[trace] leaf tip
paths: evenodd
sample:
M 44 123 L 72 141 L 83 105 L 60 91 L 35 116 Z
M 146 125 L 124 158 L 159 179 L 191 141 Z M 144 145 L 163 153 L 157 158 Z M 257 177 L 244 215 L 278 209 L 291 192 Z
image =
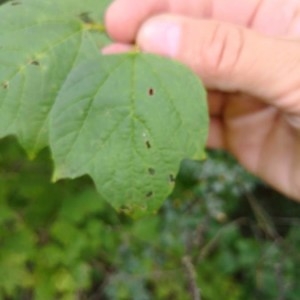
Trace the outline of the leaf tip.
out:
M 54 183 L 55 183 L 61 179 L 65 177 L 64 176 L 63 173 L 61 169 L 55 169 L 52 175 L 51 182 Z
M 201 155 L 200 156 L 200 160 L 206 160 L 207 159 L 207 155 L 206 151 L 203 151 Z
M 122 205 L 117 207 L 113 205 L 113 206 L 117 211 L 119 214 L 123 214 L 127 216 L 133 220 L 137 220 L 145 217 L 151 215 L 157 215 L 158 211 L 158 207 L 152 208 L 147 205 L 134 204 L 132 205 L 128 204 L 124 205 L 125 204 Z M 149 195 L 147 196 L 151 196 L 153 195 Z
M 34 152 L 28 152 L 27 155 L 29 160 L 32 161 L 36 158 L 37 154 Z
M 21 142 L 22 147 L 24 148 L 27 156 L 30 161 L 31 161 L 35 160 L 38 155 L 38 154 L 41 149 L 34 147 L 29 147 L 29 145 L 27 144 L 25 144 Z
M 200 151 L 202 152 L 197 151 L 199 152 L 197 153 L 193 156 L 192 155 L 191 159 L 199 161 L 202 161 L 207 159 L 207 154 L 205 150 Z
M 59 179 L 59 176 L 54 172 L 52 175 L 51 181 L 52 183 L 56 183 Z

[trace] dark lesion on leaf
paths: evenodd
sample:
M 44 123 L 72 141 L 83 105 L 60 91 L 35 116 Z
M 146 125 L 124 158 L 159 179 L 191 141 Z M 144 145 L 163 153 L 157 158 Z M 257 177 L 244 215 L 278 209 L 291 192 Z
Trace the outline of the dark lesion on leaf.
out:
M 11 1 L 11 5 L 14 6 L 20 5 L 23 3 L 20 1 Z
M 131 207 L 128 205 L 121 205 L 121 207 L 119 209 L 119 213 L 129 214 L 131 210 Z
M 148 173 L 151 175 L 155 175 L 156 172 L 154 168 L 148 168 Z
M 147 149 L 151 149 L 151 144 L 149 140 L 148 139 L 145 143 L 145 144 L 147 148 Z
M 148 90 L 148 94 L 149 96 L 153 96 L 155 91 L 154 90 L 153 88 L 149 88 Z
M 5 90 L 9 88 L 9 81 L 4 81 L 1 85 L 4 90 L 5 88 Z
M 151 191 L 150 191 L 146 194 L 146 198 L 151 198 L 153 196 L 153 192 Z
M 82 12 L 79 16 L 80 20 L 87 24 L 93 24 L 94 22 L 94 21 L 90 16 L 90 12 Z
M 169 177 L 169 181 L 172 183 L 176 182 L 175 181 L 175 176 L 172 174 L 170 174 Z
M 85 26 L 84 25 L 85 29 L 86 29 L 90 31 L 105 32 L 105 29 L 104 24 L 96 22 L 90 15 L 92 13 L 88 12 L 83 12 L 78 15 L 79 19 L 83 22 Z
M 37 60 L 32 60 L 28 63 L 34 66 L 40 66 L 40 62 Z

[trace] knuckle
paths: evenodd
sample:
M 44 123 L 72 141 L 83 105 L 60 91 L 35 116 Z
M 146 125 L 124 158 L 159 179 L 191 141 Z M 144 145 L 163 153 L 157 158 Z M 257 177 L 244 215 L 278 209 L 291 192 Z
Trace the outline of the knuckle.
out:
M 203 69 L 204 74 L 215 77 L 221 77 L 233 75 L 234 72 L 240 60 L 244 43 L 244 35 L 242 29 L 238 27 L 234 27 L 226 24 L 217 23 L 214 27 L 212 33 L 209 38 L 203 46 L 201 55 L 202 59 Z
M 289 3 L 290 8 L 291 16 L 289 16 L 285 30 L 285 35 L 292 38 L 299 38 L 300 31 L 299 27 L 300 23 L 300 10 L 299 3 L 294 2 L 290 2 L 292 3 Z

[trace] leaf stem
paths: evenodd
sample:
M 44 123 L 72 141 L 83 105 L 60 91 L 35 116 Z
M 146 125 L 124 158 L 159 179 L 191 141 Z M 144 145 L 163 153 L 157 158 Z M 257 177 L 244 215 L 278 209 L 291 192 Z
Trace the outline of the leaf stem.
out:
M 97 31 L 102 33 L 106 32 L 106 31 L 105 27 L 103 23 L 84 23 L 84 28 L 89 31 Z
M 142 52 L 140 48 L 137 44 L 134 44 L 131 48 L 129 52 L 131 54 L 137 54 Z

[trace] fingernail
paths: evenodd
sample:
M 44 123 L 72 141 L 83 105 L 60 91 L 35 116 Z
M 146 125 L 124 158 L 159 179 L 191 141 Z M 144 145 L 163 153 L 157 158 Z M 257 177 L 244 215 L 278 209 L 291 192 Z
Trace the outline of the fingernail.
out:
M 177 53 L 178 53 L 181 33 L 181 29 L 178 23 L 174 22 L 170 20 L 150 20 L 142 26 L 138 36 L 138 43 L 141 48 L 146 51 L 171 57 L 176 57 Z

